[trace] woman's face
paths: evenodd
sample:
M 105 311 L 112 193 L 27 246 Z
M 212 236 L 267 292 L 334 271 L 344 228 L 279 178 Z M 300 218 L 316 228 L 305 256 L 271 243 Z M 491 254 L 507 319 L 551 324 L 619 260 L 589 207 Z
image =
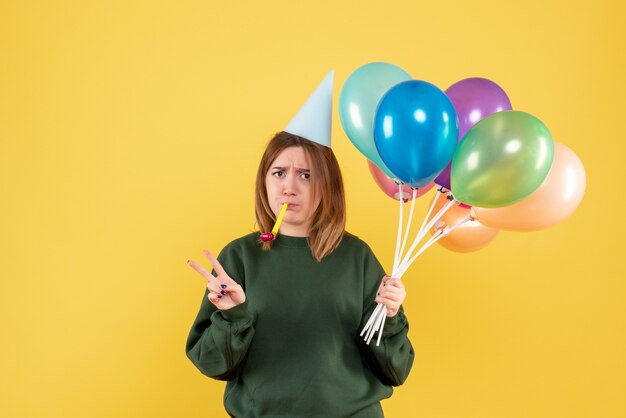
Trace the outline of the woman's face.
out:
M 313 184 L 315 173 L 311 172 L 309 159 L 303 148 L 295 146 L 284 149 L 272 163 L 265 179 L 268 201 L 273 212 L 277 217 L 282 207 L 286 201 L 289 205 L 279 230 L 281 234 L 301 237 L 308 236 L 309 229 L 313 215 L 318 207 L 320 201 L 319 197 L 314 196 Z

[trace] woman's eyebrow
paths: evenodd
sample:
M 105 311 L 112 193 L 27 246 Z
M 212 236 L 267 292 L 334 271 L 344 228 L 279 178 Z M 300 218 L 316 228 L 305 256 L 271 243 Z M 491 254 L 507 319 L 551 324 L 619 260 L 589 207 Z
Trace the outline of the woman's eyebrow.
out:
M 289 171 L 288 170 L 289 167 L 274 166 L 276 167 L 272 167 L 273 170 Z M 295 170 L 299 172 L 310 172 L 310 170 L 309 169 L 301 168 L 297 168 L 296 166 Z

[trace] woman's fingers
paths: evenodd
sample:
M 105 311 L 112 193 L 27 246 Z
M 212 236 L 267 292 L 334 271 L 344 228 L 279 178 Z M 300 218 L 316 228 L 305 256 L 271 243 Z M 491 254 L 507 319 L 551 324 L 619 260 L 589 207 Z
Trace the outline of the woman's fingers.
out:
M 395 316 L 395 315 L 398 311 L 401 304 L 398 302 L 392 301 L 388 299 L 377 297 L 376 299 L 376 303 L 378 303 L 382 304 L 386 307 L 387 311 L 387 316 Z
M 203 267 L 192 260 L 188 260 L 187 264 L 191 267 L 208 280 L 209 280 L 210 277 L 213 277 L 212 274 Z
M 406 296 L 406 292 L 403 284 L 399 278 L 386 276 L 382 279 L 375 302 L 384 304 L 386 307 L 388 312 L 387 316 L 395 316 Z
M 211 264 L 218 276 L 223 276 L 221 275 L 228 277 L 227 273 L 225 271 L 222 266 L 219 262 L 213 255 L 212 253 L 207 250 L 203 250 L 203 252 Z
M 384 292 L 381 292 L 377 299 L 379 298 L 381 299 L 385 299 L 390 300 L 396 302 L 402 302 L 404 298 L 403 295 L 387 291 L 382 291 Z
M 391 289 L 394 291 L 399 290 L 404 291 L 404 286 L 400 279 L 387 276 L 384 276 L 379 287 L 377 291 L 377 295 L 381 295 L 385 290 Z
M 221 298 L 216 294 L 211 292 L 208 294 L 208 298 L 210 302 L 217 306 L 217 305 L 221 300 Z
M 205 269 L 205 268 L 189 259 L 188 263 L 191 267 L 203 276 L 209 283 L 213 283 L 217 288 L 222 288 L 223 290 L 222 284 L 219 279 Z
M 390 276 L 386 282 L 385 281 L 385 286 L 392 286 L 398 288 L 404 288 L 404 286 L 400 278 L 391 277 Z
M 220 294 L 225 295 L 226 293 L 217 281 L 211 279 L 207 285 L 207 289 L 211 292 L 216 294 Z
M 215 257 L 208 250 L 202 250 L 211 264 L 216 275 L 214 275 L 202 266 L 194 261 L 188 259 L 187 264 L 208 280 L 212 278 L 218 281 L 219 284 L 223 284 L 225 286 L 229 284 L 233 285 L 237 283 L 228 276 L 223 267 Z
M 214 271 L 210 272 L 200 265 L 192 260 L 188 260 L 187 264 L 204 277 L 207 281 L 207 297 L 209 301 L 219 309 L 229 309 L 237 305 L 245 302 L 246 298 L 242 287 L 228 275 L 219 261 L 214 257 L 212 253 L 207 250 L 203 250 L 203 252 L 211 264 Z

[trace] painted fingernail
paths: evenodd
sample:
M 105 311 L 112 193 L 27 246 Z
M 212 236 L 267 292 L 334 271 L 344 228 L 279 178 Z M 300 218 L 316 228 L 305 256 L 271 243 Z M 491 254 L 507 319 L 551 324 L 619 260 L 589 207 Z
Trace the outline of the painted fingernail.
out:
M 228 288 L 227 287 L 227 285 L 223 284 L 221 284 L 221 288 L 224 289 Z
M 217 298 L 222 298 L 222 295 L 217 295 Z
M 189 264 L 190 260 L 187 260 L 187 264 Z
M 222 294 L 220 295 L 226 295 L 226 293 L 223 289 L 220 293 Z

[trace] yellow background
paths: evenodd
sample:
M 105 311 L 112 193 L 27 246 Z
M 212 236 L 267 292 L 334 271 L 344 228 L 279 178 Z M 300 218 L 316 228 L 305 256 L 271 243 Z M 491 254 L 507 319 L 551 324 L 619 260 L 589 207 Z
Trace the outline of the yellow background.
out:
M 515 108 L 536 115 L 549 127 L 555 140 L 575 150 L 586 166 L 588 186 L 584 200 L 574 215 L 555 227 L 534 233 L 502 233 L 489 247 L 472 254 L 457 254 L 436 246 L 425 253 L 405 276 L 408 293 L 406 304 L 416 356 L 410 379 L 382 404 L 388 417 L 461 418 L 626 418 L 626 294 L 624 196 L 625 167 L 624 88 L 625 13 L 621 1 L 395 1 L 233 1 L 4 1 L 0 5 L 0 321 L 0 416 L 9 417 L 225 417 L 222 404 L 223 383 L 204 378 L 185 357 L 184 344 L 201 299 L 206 281 L 184 264 L 190 258 L 204 263 L 201 249 L 220 250 L 227 242 L 253 229 L 253 179 L 261 152 L 270 135 L 283 128 L 330 69 L 335 69 L 334 148 L 343 170 L 347 191 L 349 230 L 369 242 L 385 266 L 391 266 L 397 218 L 396 203 L 377 189 L 362 158 L 343 133 L 335 110 L 340 88 L 353 70 L 370 61 L 388 61 L 443 89 L 461 79 L 478 75 L 494 80 L 506 90 Z M 429 197 L 421 198 L 415 213 L 423 217 Z

